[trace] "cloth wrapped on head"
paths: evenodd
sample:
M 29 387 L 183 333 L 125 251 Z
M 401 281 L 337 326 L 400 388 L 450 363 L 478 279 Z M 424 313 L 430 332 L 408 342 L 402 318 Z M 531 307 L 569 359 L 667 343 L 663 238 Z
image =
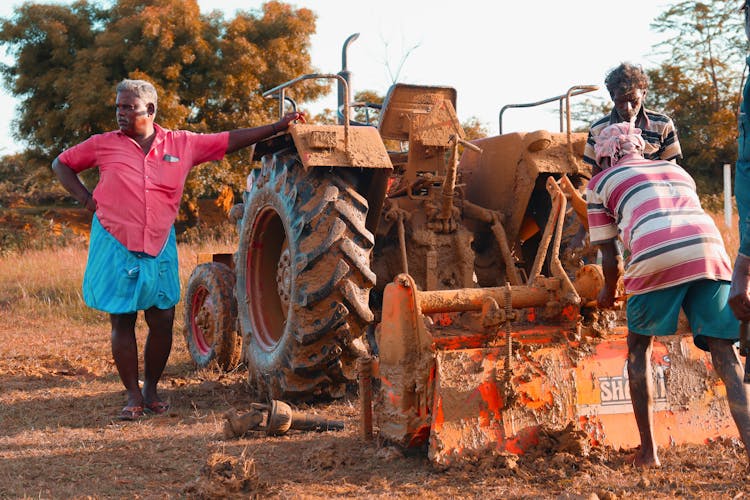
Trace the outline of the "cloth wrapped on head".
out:
M 642 154 L 645 147 L 645 142 L 641 134 L 641 130 L 630 123 L 623 122 L 610 125 L 601 131 L 601 133 L 596 137 L 595 148 L 596 162 L 601 166 L 601 159 L 607 157 L 611 158 L 611 164 L 614 165 L 618 159 L 625 155 L 635 153 Z

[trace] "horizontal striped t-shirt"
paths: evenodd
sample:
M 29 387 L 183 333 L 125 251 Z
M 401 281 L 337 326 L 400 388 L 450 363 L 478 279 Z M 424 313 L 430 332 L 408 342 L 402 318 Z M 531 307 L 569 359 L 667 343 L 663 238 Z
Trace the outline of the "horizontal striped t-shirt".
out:
M 700 279 L 731 280 L 731 265 L 720 234 L 712 218 L 702 210 L 693 179 L 679 166 L 671 162 L 631 158 L 593 176 L 587 187 L 588 218 L 591 244 L 599 244 L 619 237 L 623 243 L 625 268 L 624 282 L 627 294 L 639 294 Z

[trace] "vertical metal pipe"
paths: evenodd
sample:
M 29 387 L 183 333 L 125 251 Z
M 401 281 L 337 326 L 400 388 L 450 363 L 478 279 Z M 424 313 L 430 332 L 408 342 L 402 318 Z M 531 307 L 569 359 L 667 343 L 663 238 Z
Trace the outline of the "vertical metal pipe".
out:
M 506 281 L 506 285 L 504 291 L 505 304 L 504 305 L 506 334 L 505 338 L 506 344 L 506 355 L 504 368 L 506 373 L 506 377 L 508 378 L 512 375 L 511 368 L 511 363 L 513 355 L 512 340 L 512 329 L 511 318 L 513 313 L 512 300 L 512 291 L 510 283 Z
M 501 222 L 499 216 L 495 213 L 493 216 L 493 222 L 491 229 L 499 245 L 500 250 L 504 260 L 507 279 L 513 285 L 521 285 L 522 281 L 515 264 L 515 259 L 514 259 L 509 245 L 504 227 Z
M 357 361 L 358 369 L 358 375 L 360 406 L 360 434 L 363 440 L 369 441 L 373 439 L 372 408 L 372 386 L 371 382 L 372 376 L 372 358 L 368 357 L 359 357 Z
M 580 87 L 576 86 L 568 90 L 565 99 L 565 109 L 567 136 L 567 148 L 570 155 L 573 156 L 572 142 L 571 138 L 572 130 L 570 107 L 570 99 L 574 91 Z M 561 127 L 561 132 L 563 131 Z M 562 120 L 562 113 L 561 118 Z
M 451 153 L 451 157 L 445 178 L 442 191 L 442 205 L 441 218 L 444 220 L 448 220 L 451 218 L 454 205 L 453 200 L 457 174 L 458 162 L 458 153 L 459 137 L 453 135 L 452 139 L 453 143 Z
M 559 200 L 558 218 L 551 250 L 550 259 L 550 271 L 553 277 L 560 278 L 563 289 L 567 295 L 566 299 L 573 300 L 576 304 L 580 303 L 580 299 L 559 258 L 559 252 L 561 244 L 563 228 L 567 209 L 567 198 L 553 177 L 549 177 L 547 181 L 547 188 L 554 202 Z
M 350 114 L 350 91 L 348 83 L 341 77 L 340 82 L 344 89 L 345 97 L 345 101 L 343 107 L 344 111 L 343 112 L 347 118 L 344 122 L 344 144 L 347 158 L 351 159 L 350 138 L 350 122 L 349 118 Z
M 399 244 L 401 256 L 402 264 L 402 272 L 406 274 L 409 273 L 407 252 L 406 251 L 405 235 L 404 216 L 404 212 L 400 210 L 397 216 Z
M 731 227 L 732 218 L 731 187 L 731 168 L 730 164 L 724 164 L 723 168 L 724 196 L 724 218 L 726 227 L 729 228 Z
M 560 205 L 561 201 L 559 198 L 552 198 L 552 208 L 542 236 L 527 284 L 533 284 L 541 273 L 543 265 L 548 253 L 548 249 L 554 235 L 561 207 Z
M 342 49 L 342 70 L 338 73 L 345 81 L 347 86 L 350 87 L 351 73 L 348 69 L 347 60 L 347 52 L 349 45 L 359 37 L 359 33 L 354 33 L 347 38 L 344 43 Z M 349 99 L 348 92 L 344 93 L 344 87 L 340 81 L 338 84 L 338 94 L 337 98 L 338 104 L 338 110 L 341 110 L 344 103 L 344 99 Z M 338 116 L 338 123 L 341 125 L 349 121 L 350 116 L 347 114 L 342 116 Z

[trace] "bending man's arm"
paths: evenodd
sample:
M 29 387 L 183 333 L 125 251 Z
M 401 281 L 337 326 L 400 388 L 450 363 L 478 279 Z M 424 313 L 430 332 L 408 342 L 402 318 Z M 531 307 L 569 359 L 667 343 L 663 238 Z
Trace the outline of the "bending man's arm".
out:
M 600 308 L 610 308 L 614 305 L 617 288 L 617 284 L 621 273 L 621 262 L 618 249 L 613 239 L 598 245 L 602 255 L 602 268 L 604 276 L 604 285 L 599 294 L 597 301 Z
M 83 184 L 74 170 L 57 158 L 52 163 L 52 169 L 65 189 L 84 207 L 92 213 L 96 211 L 96 204 L 90 192 Z
M 274 123 L 257 127 L 237 129 L 229 131 L 229 138 L 226 153 L 231 153 L 251 145 L 287 129 L 292 121 L 299 120 L 304 121 L 304 114 L 299 112 L 286 113 L 282 119 Z

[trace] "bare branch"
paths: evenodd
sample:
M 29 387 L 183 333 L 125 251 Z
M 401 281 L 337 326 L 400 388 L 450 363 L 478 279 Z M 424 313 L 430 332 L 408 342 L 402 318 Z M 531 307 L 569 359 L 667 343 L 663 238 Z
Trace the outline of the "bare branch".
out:
M 385 67 L 392 84 L 395 84 L 399 79 L 406 62 L 414 51 L 421 46 L 421 42 L 417 42 L 406 50 L 402 55 L 397 66 L 394 69 L 391 64 L 391 60 L 389 56 L 389 49 L 390 45 L 381 32 L 380 36 L 384 49 L 384 58 L 383 63 Z M 405 44 L 403 34 L 402 35 L 402 48 Z

